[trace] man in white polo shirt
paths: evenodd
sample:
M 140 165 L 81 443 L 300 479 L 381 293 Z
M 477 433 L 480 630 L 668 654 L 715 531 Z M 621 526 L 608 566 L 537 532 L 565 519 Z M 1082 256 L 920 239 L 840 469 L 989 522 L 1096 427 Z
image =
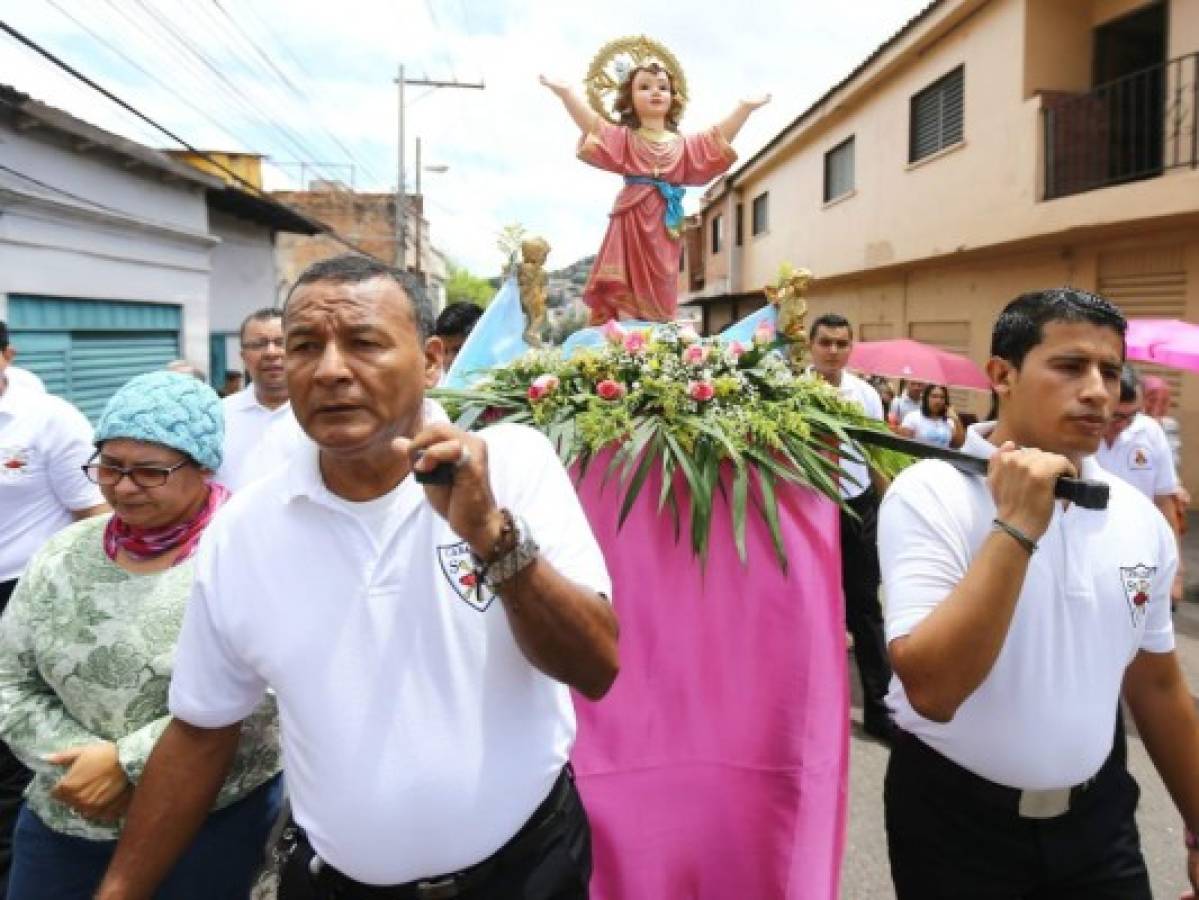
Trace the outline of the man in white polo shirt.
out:
M 41 379 L 33 372 L 16 366 L 13 361 L 16 356 L 16 348 L 12 345 L 9 332 L 5 322 L 0 320 L 0 361 L 3 365 L 5 376 L 10 384 L 30 389 L 34 391 L 44 393 L 45 387 Z
M 1199 723 L 1174 655 L 1168 591 L 1178 559 L 1167 524 L 1144 496 L 1100 468 L 1092 458 L 1112 412 L 1124 354 L 1124 319 L 1112 304 L 1086 292 L 1063 288 L 1023 295 L 1009 304 L 995 325 L 988 371 L 998 399 L 998 420 L 970 429 L 964 451 L 991 459 L 988 479 L 965 475 L 936 460 L 917 463 L 897 477 L 880 511 L 880 546 L 887 600 L 887 636 L 896 677 L 889 697 L 902 733 L 892 753 L 885 786 L 886 821 L 893 879 L 899 899 L 1010 898 L 1149 900 L 1151 893 L 1134 820 L 1138 789 L 1125 767 L 1123 733 L 1116 728 L 1121 690 L 1146 747 L 1188 826 L 1199 827 Z M 1106 510 L 1086 509 L 1054 500 L 1054 484 L 1060 475 L 1107 481 L 1111 497 Z M 1187 868 L 1193 884 L 1199 881 L 1199 854 L 1190 851 Z
M 842 583 L 844 596 L 846 625 L 854 640 L 854 653 L 863 690 L 863 729 L 867 733 L 889 744 L 895 730 L 885 700 L 891 674 L 884 641 L 882 612 L 879 600 L 880 576 L 876 537 L 879 491 L 873 483 L 875 476 L 864 463 L 842 458 L 841 495 L 856 515 L 852 516 L 843 510 L 840 517 Z M 847 319 L 837 314 L 826 314 L 815 319 L 810 327 L 811 370 L 837 388 L 845 399 L 856 402 L 868 416 L 881 420 L 885 417 L 881 397 L 869 383 L 845 371 L 853 343 L 852 327 Z
M 285 467 L 286 455 L 279 455 L 289 445 L 264 447 L 263 437 L 280 422 L 290 426 L 279 433 L 290 434 L 298 432 L 289 404 L 284 357 L 282 311 L 275 308 L 263 308 L 252 313 L 243 321 L 239 334 L 242 361 L 252 382 L 240 391 L 223 399 L 226 430 L 222 464 L 213 479 L 235 492 L 258 478 Z
M 206 534 L 175 662 L 170 704 L 174 719 L 160 740 L 139 786 L 102 898 L 146 898 L 200 823 L 237 744 L 239 724 L 270 686 L 277 695 L 295 826 L 288 833 L 280 900 L 344 897 L 584 898 L 590 871 L 590 833 L 566 763 L 576 730 L 568 686 L 594 700 L 605 694 L 617 673 L 616 629 L 606 568 L 567 475 L 547 439 L 530 429 L 504 425 L 470 435 L 453 427 L 423 393 L 440 373 L 441 351 L 419 284 L 372 259 L 346 256 L 314 264 L 298 279 L 286 307 L 288 383 L 297 418 L 313 442 L 282 472 L 254 483 L 228 504 Z M 417 483 L 441 463 L 451 475 L 442 483 Z
M 73 521 L 108 511 L 98 488 L 83 475 L 82 467 L 96 451 L 92 443 L 93 431 L 85 417 L 67 401 L 9 380 L 7 356 L 0 352 L 0 612 L 5 607 L 29 561 L 46 540 Z M 0 743 L 0 897 L 6 893 L 12 829 L 30 773 L 19 763 L 4 744 Z
M 1096 453 L 1096 460 L 1105 470 L 1121 478 L 1142 493 L 1156 505 L 1178 538 L 1179 524 L 1176 498 L 1179 488 L 1172 450 L 1163 427 L 1154 419 L 1141 411 L 1143 396 L 1139 377 L 1131 365 L 1125 364 L 1120 380 L 1119 398 L 1107 429 Z M 1176 577 L 1171 592 L 1172 606 L 1181 600 L 1182 582 Z

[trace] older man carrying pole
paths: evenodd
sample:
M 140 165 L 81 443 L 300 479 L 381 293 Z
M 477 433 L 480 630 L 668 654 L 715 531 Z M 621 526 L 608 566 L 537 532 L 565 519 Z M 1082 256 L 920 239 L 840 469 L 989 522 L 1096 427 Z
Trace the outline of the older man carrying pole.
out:
M 404 275 L 365 257 L 341 257 L 314 265 L 299 278 L 284 312 L 288 381 L 293 410 L 315 446 L 296 455 L 287 470 L 254 483 L 228 505 L 201 550 L 194 593 L 181 638 L 171 692 L 172 721 L 148 764 L 112 867 L 100 892 L 102 898 L 146 898 L 196 828 L 228 765 L 243 718 L 269 685 L 277 693 L 296 830 L 279 895 L 285 899 L 342 897 L 585 898 L 590 870 L 590 832 L 566 762 L 575 726 L 567 685 L 594 700 L 607 692 L 617 672 L 616 625 L 604 563 L 568 480 L 548 441 L 532 430 L 502 425 L 474 436 L 454 428 L 423 393 L 439 374 L 442 351 L 418 285 Z M 429 473 L 440 463 L 454 468 L 450 483 L 421 485 L 410 475 Z

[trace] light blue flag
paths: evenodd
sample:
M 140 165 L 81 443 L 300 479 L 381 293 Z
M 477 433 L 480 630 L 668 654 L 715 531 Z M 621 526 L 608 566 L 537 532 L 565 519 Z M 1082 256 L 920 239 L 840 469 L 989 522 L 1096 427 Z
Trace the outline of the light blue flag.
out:
M 467 338 L 440 386 L 462 390 L 477 381 L 490 369 L 507 364 L 530 349 L 523 339 L 523 333 L 526 326 L 524 313 L 520 303 L 519 291 L 515 279 L 507 278 Z
M 606 339 L 603 333 L 604 326 L 590 326 L 579 330 L 570 335 L 561 346 L 562 359 L 569 359 L 579 349 L 603 345 Z M 622 320 L 618 324 L 627 331 L 643 330 L 661 324 L 638 320 Z
M 777 329 L 778 309 L 774 303 L 768 303 L 767 305 L 728 327 L 720 335 L 721 340 L 727 343 L 736 340 L 748 347 L 752 344 L 754 332 L 761 322 L 768 322 Z

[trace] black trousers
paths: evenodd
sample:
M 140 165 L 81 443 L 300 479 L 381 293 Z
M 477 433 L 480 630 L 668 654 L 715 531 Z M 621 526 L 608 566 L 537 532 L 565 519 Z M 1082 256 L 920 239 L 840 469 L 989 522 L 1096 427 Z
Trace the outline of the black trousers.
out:
M 8 881 L 12 860 L 13 833 L 25 790 L 32 777 L 32 772 L 23 766 L 12 753 L 6 744 L 0 741 L 0 898 L 7 896 Z M 0 582 L 0 613 L 2 613 L 17 585 L 17 579 Z
M 884 723 L 890 716 L 884 701 L 889 687 L 891 671 L 885 643 L 882 612 L 879 600 L 880 574 L 877 545 L 877 518 L 879 499 L 872 488 L 847 503 L 857 515 L 857 520 L 843 511 L 840 517 L 842 582 L 845 599 L 846 626 L 854 639 L 854 653 L 862 685 L 864 721 L 868 724 Z
M 561 803 L 553 803 L 554 791 L 509 842 L 481 866 L 489 864 L 484 880 L 472 882 L 466 891 L 446 893 L 429 893 L 427 896 L 455 900 L 587 900 L 592 869 L 590 829 L 584 808 L 571 776 L 566 787 L 567 795 Z M 417 900 L 425 896 L 412 886 L 378 887 L 353 884 L 342 876 L 314 875 L 309 871 L 314 852 L 304 835 L 293 827 L 284 831 L 284 849 L 278 900 Z
M 1006 790 L 959 768 L 909 735 L 901 736 L 892 750 L 885 782 L 885 816 L 892 875 L 898 900 L 1151 900 L 1152 896 L 1134 817 L 1140 791 L 1126 767 L 1121 733 L 1108 760 L 1086 791 L 1077 791 L 1066 814 L 1050 819 L 1027 819 L 1017 813 L 1018 800 L 1003 797 Z

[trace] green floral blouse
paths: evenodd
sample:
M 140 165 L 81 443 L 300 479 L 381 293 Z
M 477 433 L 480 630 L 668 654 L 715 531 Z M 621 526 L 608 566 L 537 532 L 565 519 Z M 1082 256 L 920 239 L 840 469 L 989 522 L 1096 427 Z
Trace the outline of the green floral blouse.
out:
M 55 535 L 30 562 L 0 622 L 0 736 L 35 775 L 26 795 L 29 806 L 49 827 L 62 833 L 100 841 L 118 837 L 121 826 L 92 822 L 49 796 L 51 790 L 67 769 L 44 761 L 44 756 L 67 748 L 105 741 L 116 743 L 121 765 L 132 782 L 138 782 L 147 758 L 170 719 L 167 702 L 174 652 L 194 574 L 191 560 L 157 574 L 132 574 L 112 563 L 102 548 L 106 516 L 80 521 Z M 244 723 L 239 748 L 230 774 L 217 799 L 216 809 L 241 799 L 281 770 L 277 714 L 272 694 Z

